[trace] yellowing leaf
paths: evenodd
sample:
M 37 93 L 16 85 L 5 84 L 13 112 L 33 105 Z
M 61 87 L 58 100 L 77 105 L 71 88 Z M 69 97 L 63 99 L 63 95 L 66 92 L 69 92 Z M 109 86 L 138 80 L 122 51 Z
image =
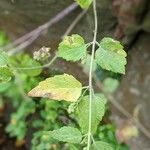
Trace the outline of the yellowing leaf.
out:
M 31 90 L 28 95 L 34 97 L 44 97 L 56 100 L 64 100 L 73 102 L 77 101 L 77 100 L 80 96 L 81 95 L 82 87 L 81 83 L 72 76 L 72 75 L 65 74 L 63 75 L 57 75 L 53 77 L 49 78 L 48 78 L 44 81 L 40 82 L 38 86 Z
M 132 122 L 124 122 L 122 126 L 118 127 L 116 131 L 116 137 L 119 143 L 126 142 L 133 138 L 134 138 L 138 137 L 139 133 L 138 129 L 137 128 L 137 127 L 132 124 L 130 123 Z

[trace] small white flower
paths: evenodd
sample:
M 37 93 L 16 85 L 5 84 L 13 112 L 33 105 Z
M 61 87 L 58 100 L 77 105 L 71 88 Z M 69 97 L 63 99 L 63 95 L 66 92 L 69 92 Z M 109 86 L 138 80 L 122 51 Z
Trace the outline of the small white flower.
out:
M 50 52 L 49 54 L 50 48 L 43 46 L 45 47 L 43 47 L 39 50 L 34 52 L 33 54 L 33 58 L 36 60 L 40 61 L 41 60 L 46 60 L 49 56 L 50 58 Z

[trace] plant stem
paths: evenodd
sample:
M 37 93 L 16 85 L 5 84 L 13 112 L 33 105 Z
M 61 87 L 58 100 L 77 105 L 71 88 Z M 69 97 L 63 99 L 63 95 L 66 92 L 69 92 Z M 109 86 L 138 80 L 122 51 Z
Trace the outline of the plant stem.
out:
M 112 94 L 108 93 L 107 94 L 107 90 L 106 92 L 105 89 L 103 85 L 94 73 L 93 79 L 94 77 L 95 82 L 96 82 L 98 87 L 104 94 L 108 101 L 110 101 L 113 106 L 121 113 L 129 120 L 133 122 L 144 135 L 149 139 L 150 139 L 150 131 L 149 133 L 148 129 L 146 129 L 144 125 L 138 121 L 137 120 L 134 116 L 133 116 L 119 103 L 115 100 Z
M 27 67 L 21 68 L 23 67 L 19 68 L 18 67 L 14 69 L 19 70 L 29 70 L 40 69 L 48 67 L 52 64 L 53 64 L 53 62 L 57 59 L 57 55 L 55 55 L 51 60 L 49 63 L 42 65 L 44 66 L 31 67 Z M 14 67 L 13 66 L 13 68 L 14 68 Z
M 62 37 L 63 38 L 71 33 L 71 32 L 77 24 L 82 18 L 86 13 L 87 11 L 87 9 L 83 10 L 75 19 L 74 21 L 73 19 L 73 21 L 69 27 L 68 27 L 66 31 Z
M 93 64 L 95 52 L 96 43 L 97 33 L 97 15 L 96 4 L 96 0 L 93 0 L 93 4 L 94 20 L 95 26 L 94 31 L 94 35 L 92 47 L 92 52 L 90 65 L 89 78 L 89 93 L 90 97 L 89 102 L 89 116 L 88 131 L 88 137 L 87 150 L 91 149 L 90 148 L 91 142 L 91 131 L 92 115 L 92 100 L 93 94 L 92 79 L 92 75 L 93 71 L 92 73 L 93 68 Z

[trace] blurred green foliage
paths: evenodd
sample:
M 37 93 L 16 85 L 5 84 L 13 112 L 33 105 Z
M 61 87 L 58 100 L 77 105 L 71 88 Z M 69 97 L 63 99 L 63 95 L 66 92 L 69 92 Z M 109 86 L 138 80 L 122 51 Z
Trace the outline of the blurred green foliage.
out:
M 52 139 L 49 133 L 50 130 L 58 129 L 65 125 L 70 125 L 74 127 L 79 127 L 73 114 L 68 114 L 66 109 L 70 104 L 66 102 L 61 102 L 49 100 L 42 98 L 40 101 L 35 98 L 34 100 L 27 97 L 26 93 L 31 89 L 37 85 L 40 81 L 44 79 L 44 75 L 43 74 L 42 69 L 35 69 L 32 71 L 27 67 L 39 67 L 40 63 L 36 61 L 30 56 L 26 54 L 22 53 L 11 57 L 9 61 L 10 61 L 16 72 L 14 73 L 15 77 L 17 72 L 17 78 L 13 78 L 11 81 L 4 83 L 0 83 L 0 108 L 5 106 L 5 104 L 9 105 L 10 109 L 10 120 L 6 127 L 6 131 L 10 137 L 14 137 L 18 140 L 24 140 L 29 132 L 29 130 L 32 131 L 31 142 L 32 146 L 31 147 L 32 150 L 51 150 L 49 149 L 56 150 L 78 150 L 83 148 L 78 146 L 80 145 L 59 142 L 59 141 Z M 115 150 L 128 150 L 128 146 L 118 143 L 115 137 L 115 127 L 111 124 L 104 124 L 98 126 L 98 130 L 94 136 L 95 140 L 99 140 L 110 143 Z M 6 35 L 2 32 L 0 32 L 0 46 L 5 45 L 8 41 Z M 51 70 L 46 70 L 46 74 L 50 75 L 54 75 L 54 72 Z M 21 69 L 15 69 L 19 67 Z M 36 75 L 42 74 L 39 76 Z M 87 66 L 89 65 L 87 62 Z M 18 78 L 19 75 L 19 80 Z M 84 146 L 84 141 L 83 144 Z
M 0 47 L 1 47 L 8 43 L 9 41 L 7 36 L 6 36 L 5 32 L 1 31 L 0 32 Z
M 109 124 L 100 125 L 98 129 L 98 130 L 95 140 L 96 138 L 98 139 L 102 139 L 100 140 L 108 143 L 111 144 L 114 150 L 129 150 L 129 148 L 124 144 L 120 144 L 118 143 L 116 138 L 115 135 L 115 131 L 116 129 L 114 125 L 109 123 Z

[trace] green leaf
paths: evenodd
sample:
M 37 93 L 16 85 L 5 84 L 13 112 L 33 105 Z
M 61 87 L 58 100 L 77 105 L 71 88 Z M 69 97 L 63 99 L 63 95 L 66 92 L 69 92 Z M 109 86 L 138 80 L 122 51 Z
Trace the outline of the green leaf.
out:
M 4 51 L 0 51 L 0 67 L 6 65 L 7 65 L 8 61 L 8 56 Z
M 127 56 L 126 52 L 122 49 L 124 48 L 120 43 L 120 42 L 115 40 L 111 38 L 103 38 L 100 43 L 100 46 L 106 50 L 112 51 L 116 52 L 116 53 L 124 56 L 125 58 Z
M 29 76 L 38 76 L 42 71 L 40 63 L 30 57 L 29 55 L 25 54 L 19 54 L 15 56 L 12 56 L 10 60 L 11 60 L 11 64 L 16 68 L 18 68 L 19 71 L 24 73 L 25 74 Z
M 93 144 L 92 145 L 90 149 L 91 150 L 113 150 L 113 149 L 110 144 L 107 143 L 102 141 L 97 141 Z
M 77 128 L 69 127 L 63 127 L 61 128 L 56 130 L 50 131 L 50 135 L 53 136 L 51 137 L 60 141 L 71 143 L 80 143 L 82 139 L 82 135 L 78 129 Z
M 81 83 L 72 76 L 72 75 L 65 74 L 63 75 L 57 75 L 53 77 L 49 78 L 48 78 L 44 81 L 40 82 L 38 86 L 33 89 L 29 92 L 29 96 L 36 97 L 45 97 L 56 100 L 64 100 L 73 102 L 77 101 L 77 100 L 80 96 L 81 95 L 82 87 Z
M 20 70 L 24 73 L 28 75 L 29 76 L 38 76 L 42 71 L 43 70 L 39 67 L 41 67 L 40 63 L 32 59 L 26 59 L 26 61 L 24 61 L 21 67 L 23 68 L 25 68 L 21 70 L 20 68 Z M 32 68 L 36 67 L 35 68 L 37 67 L 39 69 L 32 69 Z M 29 69 L 25 69 L 26 68 L 30 68 Z
M 76 1 L 81 7 L 82 8 L 88 8 L 92 2 L 94 0 L 76 0 Z
M 123 50 L 123 46 L 117 41 L 110 38 L 105 38 L 100 42 L 100 46 L 99 48 L 96 52 L 95 57 L 97 64 L 101 66 L 104 69 L 117 73 L 125 74 L 125 66 L 127 62 L 126 63 L 126 58 L 125 58 L 127 55 L 125 51 Z
M 103 83 L 104 87 L 107 92 L 113 93 L 117 88 L 119 84 L 119 81 L 116 79 L 110 78 L 106 78 Z
M 66 36 L 63 41 L 59 44 L 58 51 L 58 57 L 60 57 L 68 61 L 77 61 L 84 58 L 85 56 L 86 58 L 86 45 L 83 38 L 80 35 L 74 34 L 71 36 Z
M 7 125 L 5 129 L 8 134 L 9 132 L 9 136 L 12 137 L 17 137 L 18 140 L 23 140 L 26 134 L 27 130 L 26 126 L 26 122 L 23 120 L 19 120 L 18 122 L 14 122 Z
M 4 83 L 10 81 L 12 76 L 13 76 L 13 74 L 9 67 L 5 66 L 1 67 L 0 68 L 0 83 Z
M 9 133 L 10 137 L 15 137 L 19 140 L 21 140 L 25 137 L 27 128 L 26 117 L 28 117 L 30 114 L 35 112 L 35 108 L 36 106 L 34 101 L 27 99 L 29 100 L 23 101 L 22 100 L 16 112 L 12 113 L 11 114 L 11 119 L 9 124 L 7 125 L 5 130 Z
M 11 86 L 11 82 L 5 82 L 7 83 L 3 82 L 5 83 L 0 83 L 0 93 L 6 92 L 10 87 Z
M 92 133 L 95 133 L 97 129 L 97 127 L 99 123 L 102 119 L 102 116 L 103 118 L 105 112 L 105 108 L 106 100 L 103 94 L 97 94 L 93 97 L 92 104 L 92 124 L 91 122 L 92 128 Z M 89 96 L 85 96 L 81 101 L 78 106 L 76 111 L 79 125 L 80 125 L 82 131 L 85 135 L 88 131 L 89 114 Z

